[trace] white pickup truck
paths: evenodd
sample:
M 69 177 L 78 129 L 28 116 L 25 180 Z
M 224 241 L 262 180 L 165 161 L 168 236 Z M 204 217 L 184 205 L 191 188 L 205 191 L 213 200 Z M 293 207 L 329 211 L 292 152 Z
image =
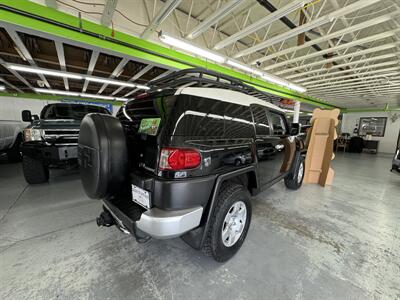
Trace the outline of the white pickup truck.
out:
M 0 153 L 6 153 L 10 162 L 16 162 L 21 161 L 21 157 L 20 146 L 22 139 L 23 130 L 27 125 L 21 121 L 5 120 L 0 120 Z

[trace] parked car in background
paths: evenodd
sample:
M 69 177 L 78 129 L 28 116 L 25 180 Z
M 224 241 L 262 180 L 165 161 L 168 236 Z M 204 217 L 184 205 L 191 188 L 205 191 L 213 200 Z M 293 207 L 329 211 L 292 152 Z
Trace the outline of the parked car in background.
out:
M 19 121 L 7 120 L 0 120 L 0 153 L 6 153 L 7 157 L 10 162 L 17 162 L 21 161 L 21 156 L 20 147 L 22 140 L 22 133 L 25 126 L 23 122 Z
M 24 129 L 23 140 L 21 147 L 23 162 L 23 171 L 26 181 L 31 184 L 47 182 L 49 178 L 49 167 L 66 167 L 77 163 L 77 144 L 78 140 L 80 123 L 86 114 L 90 113 L 111 114 L 108 110 L 100 106 L 79 104 L 59 103 L 45 105 L 41 112 L 40 116 L 34 115 L 28 110 L 22 111 L 22 117 L 23 121 L 32 123 Z

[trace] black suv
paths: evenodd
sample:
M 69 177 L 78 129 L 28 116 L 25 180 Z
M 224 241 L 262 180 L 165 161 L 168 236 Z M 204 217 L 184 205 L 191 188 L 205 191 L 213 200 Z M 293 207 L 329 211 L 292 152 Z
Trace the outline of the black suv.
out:
M 298 130 L 297 124 L 289 125 L 282 110 L 269 102 L 275 98 L 235 79 L 200 69 L 191 69 L 177 72 L 154 82 L 150 82 L 151 89 L 148 93 L 136 96 L 119 110 L 117 117 L 95 114 L 88 114 L 81 123 L 78 155 L 81 168 L 81 177 L 84 188 L 89 197 L 103 200 L 103 211 L 97 221 L 99 226 L 115 225 L 123 232 L 133 234 L 140 243 L 151 237 L 162 239 L 181 236 L 188 244 L 219 261 L 226 261 L 238 251 L 246 237 L 251 218 L 251 196 L 283 179 L 288 188 L 297 189 L 301 186 L 304 172 L 304 147 L 302 141 L 296 137 Z
M 32 117 L 30 110 L 23 110 L 22 115 L 23 121 L 32 123 L 28 127 L 24 129 L 24 140 L 21 146 L 21 150 L 23 159 L 23 171 L 26 181 L 31 184 L 43 183 L 48 181 L 49 177 L 49 166 L 65 167 L 72 164 L 77 163 L 77 146 L 80 124 L 84 116 L 89 113 L 96 113 L 111 114 L 108 110 L 100 106 L 79 104 L 59 103 L 46 105 L 42 110 L 40 116 L 34 115 Z

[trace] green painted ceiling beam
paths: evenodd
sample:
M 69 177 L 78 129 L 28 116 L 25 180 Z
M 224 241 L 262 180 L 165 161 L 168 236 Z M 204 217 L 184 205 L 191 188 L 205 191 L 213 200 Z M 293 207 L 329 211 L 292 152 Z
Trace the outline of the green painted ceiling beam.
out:
M 311 104 L 324 108 L 334 108 L 335 106 L 327 102 L 288 89 L 250 76 L 230 69 L 162 46 L 121 32 L 115 31 L 113 35 L 110 28 L 64 13 L 51 8 L 34 3 L 27 0 L 0 0 L 0 22 L 20 26 L 45 33 L 51 35 L 80 42 L 89 45 L 111 50 L 121 54 L 142 59 L 177 69 L 182 69 L 194 67 L 201 67 L 240 79 L 262 90 L 278 96 Z M 12 11 L 8 8 L 15 9 Z

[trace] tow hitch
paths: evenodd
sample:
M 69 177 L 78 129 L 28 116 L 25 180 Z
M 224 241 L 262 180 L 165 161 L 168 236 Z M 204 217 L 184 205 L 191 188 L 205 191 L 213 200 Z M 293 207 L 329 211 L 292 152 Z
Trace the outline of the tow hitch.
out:
M 96 218 L 96 222 L 99 227 L 110 227 L 114 225 L 122 232 L 127 234 L 131 234 L 131 232 L 125 228 L 119 220 L 116 221 L 112 214 L 107 210 L 105 208 L 104 210 L 100 215 L 100 216 Z M 132 232 L 135 238 L 138 243 L 144 243 L 150 240 L 152 238 L 151 237 L 147 235 L 136 227 L 136 224 L 133 224 Z

